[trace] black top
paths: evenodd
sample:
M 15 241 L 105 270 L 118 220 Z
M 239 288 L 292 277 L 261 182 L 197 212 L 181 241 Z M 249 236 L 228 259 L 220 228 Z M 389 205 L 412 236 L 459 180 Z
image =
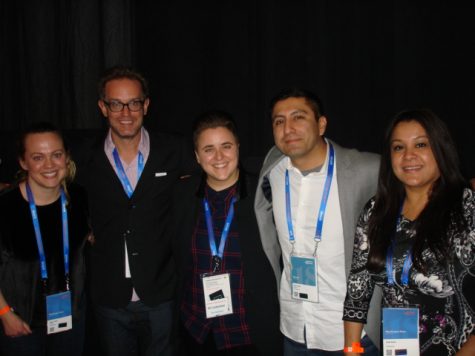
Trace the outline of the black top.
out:
M 7 302 L 21 318 L 34 327 L 44 326 L 46 322 L 44 289 L 41 277 L 38 249 L 28 202 L 21 195 L 20 189 L 17 187 L 0 197 L 0 288 Z M 83 297 L 85 276 L 85 268 L 83 251 L 88 231 L 87 216 L 87 205 L 85 193 L 79 186 L 73 184 L 68 187 L 69 201 L 67 206 L 68 218 L 70 253 L 70 283 L 73 299 L 73 315 L 77 315 Z M 54 203 L 37 207 L 39 222 L 46 259 L 48 278 L 46 286 L 47 295 L 65 290 L 65 280 L 63 250 L 61 201 L 59 197 Z

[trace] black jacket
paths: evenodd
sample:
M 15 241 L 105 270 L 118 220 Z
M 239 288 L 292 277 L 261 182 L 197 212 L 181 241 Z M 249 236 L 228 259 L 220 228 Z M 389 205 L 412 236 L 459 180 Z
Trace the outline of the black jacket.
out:
M 279 308 L 277 287 L 272 269 L 263 251 L 259 236 L 258 228 L 253 206 L 255 192 L 257 181 L 256 177 L 241 173 L 238 185 L 238 199 L 235 205 L 235 218 L 238 224 L 245 289 L 244 300 L 246 311 L 246 317 L 249 324 L 251 335 L 251 340 L 259 349 L 263 355 L 282 355 L 282 338 L 279 328 Z M 174 230 L 173 249 L 177 264 L 178 287 L 177 296 L 178 302 L 182 299 L 186 277 L 185 273 L 191 260 L 191 244 L 192 232 L 202 207 L 202 200 L 205 182 L 200 173 L 196 175 L 182 179 L 175 189 L 173 209 L 173 222 Z
M 175 284 L 175 268 L 171 254 L 171 237 L 169 233 L 169 215 L 173 186 L 182 172 L 185 146 L 182 140 L 174 136 L 149 132 L 150 142 L 150 152 L 142 173 L 132 197 L 129 199 L 104 151 L 104 139 L 100 140 L 93 149 L 86 166 L 79 168 L 80 178 L 86 188 L 88 195 L 91 219 L 95 242 L 90 251 L 91 274 L 90 276 L 92 301 L 96 304 L 113 308 L 125 307 L 130 301 L 133 287 L 142 301 L 150 307 L 173 299 Z M 130 268 L 132 278 L 125 278 L 125 239 L 127 244 Z

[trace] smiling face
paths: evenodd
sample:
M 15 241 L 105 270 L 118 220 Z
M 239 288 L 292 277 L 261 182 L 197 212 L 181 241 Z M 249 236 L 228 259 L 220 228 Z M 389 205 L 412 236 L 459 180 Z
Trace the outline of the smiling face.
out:
M 272 120 L 274 139 L 276 146 L 286 155 L 291 159 L 293 165 L 301 170 L 305 170 L 312 169 L 323 163 L 326 156 L 326 144 L 323 138 L 327 122 L 325 117 L 321 116 L 317 119 L 313 110 L 303 97 L 291 97 L 277 102 L 274 107 L 272 113 Z
M 440 176 L 439 168 L 432 151 L 429 138 L 424 128 L 416 121 L 402 121 L 395 126 L 391 138 L 391 162 L 393 171 L 395 175 L 403 184 L 406 190 L 420 190 L 429 194 L 433 185 Z
M 28 173 L 28 182 L 32 189 L 59 189 L 61 183 L 66 176 L 67 172 L 67 165 L 69 158 L 65 150 L 62 139 L 55 133 L 51 132 L 35 133 L 27 135 L 24 140 L 24 156 L 19 160 L 20 166 Z
M 239 154 L 239 145 L 235 137 L 231 131 L 224 127 L 217 127 L 203 130 L 199 135 L 196 142 L 195 152 L 197 161 L 200 165 L 207 175 L 207 182 L 210 187 L 217 191 L 225 189 L 231 186 L 237 181 L 239 174 L 238 166 Z
M 139 81 L 124 78 L 122 79 L 115 79 L 106 83 L 105 88 L 105 95 L 104 100 L 99 100 L 98 104 L 102 113 L 108 120 L 111 131 L 112 138 L 115 142 L 122 139 L 126 140 L 131 139 L 140 138 L 140 132 L 143 122 L 144 115 L 148 112 L 149 98 L 144 99 L 141 85 Z M 112 112 L 105 103 L 118 102 L 125 104 L 133 102 L 138 100 L 144 100 L 143 109 L 136 111 L 130 111 L 129 106 L 124 106 L 123 110 L 118 112 Z

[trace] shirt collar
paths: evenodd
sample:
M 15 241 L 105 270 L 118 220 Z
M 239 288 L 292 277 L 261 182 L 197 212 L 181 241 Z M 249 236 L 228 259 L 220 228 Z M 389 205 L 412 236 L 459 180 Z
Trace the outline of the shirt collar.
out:
M 138 147 L 139 150 L 142 154 L 145 162 L 147 160 L 150 150 L 150 140 L 148 132 L 143 126 L 141 129 L 141 136 L 140 141 Z M 104 151 L 112 155 L 113 150 L 115 149 L 115 145 L 112 139 L 111 134 L 111 129 L 109 129 L 106 138 L 104 142 Z
M 319 172 L 312 172 L 307 175 L 311 175 L 315 176 L 316 175 L 327 175 L 329 156 L 329 151 L 330 153 L 329 147 L 329 143 L 325 137 L 324 139 L 327 145 L 326 156 L 325 160 Z M 298 172 L 299 175 L 302 175 L 302 172 L 296 167 L 292 164 L 290 157 L 286 156 L 285 155 L 286 163 L 285 161 L 285 166 L 289 171 Z

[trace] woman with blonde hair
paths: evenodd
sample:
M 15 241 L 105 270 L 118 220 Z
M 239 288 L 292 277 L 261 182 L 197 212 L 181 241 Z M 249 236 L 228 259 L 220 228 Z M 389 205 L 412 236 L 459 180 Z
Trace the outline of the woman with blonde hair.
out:
M 2 355 L 82 355 L 84 335 L 84 312 L 85 302 L 84 289 L 85 277 L 84 246 L 89 230 L 87 220 L 87 202 L 83 190 L 72 182 L 75 172 L 75 167 L 59 130 L 49 123 L 37 123 L 22 133 L 18 142 L 18 161 L 21 167 L 18 184 L 0 197 L 0 347 Z

